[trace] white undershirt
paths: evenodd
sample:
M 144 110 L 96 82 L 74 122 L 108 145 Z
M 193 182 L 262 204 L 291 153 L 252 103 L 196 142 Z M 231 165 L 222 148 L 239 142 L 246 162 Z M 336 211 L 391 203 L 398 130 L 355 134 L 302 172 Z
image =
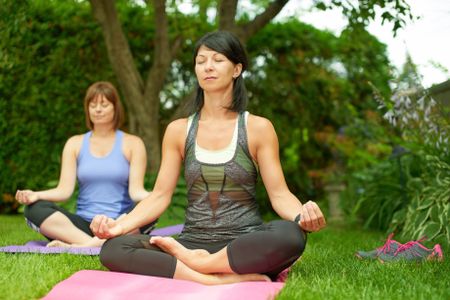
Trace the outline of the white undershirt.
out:
M 194 142 L 196 143 L 195 148 L 195 155 L 197 160 L 203 163 L 207 163 L 216 164 L 225 163 L 229 161 L 233 158 L 236 148 L 238 135 L 238 121 L 237 119 L 232 139 L 229 145 L 222 149 L 216 150 L 211 150 L 205 149 L 198 145 L 197 140 Z M 188 119 L 187 133 L 188 133 L 193 121 L 193 114 Z M 245 123 L 246 125 L 248 122 L 248 118 L 249 112 L 247 111 L 244 113 Z

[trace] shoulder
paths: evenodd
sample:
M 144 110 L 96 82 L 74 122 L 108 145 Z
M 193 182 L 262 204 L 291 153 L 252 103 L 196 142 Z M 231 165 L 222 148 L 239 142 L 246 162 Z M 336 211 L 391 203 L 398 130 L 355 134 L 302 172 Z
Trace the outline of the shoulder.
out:
M 247 128 L 248 142 L 250 151 L 255 159 L 256 157 L 257 159 L 259 150 L 268 147 L 276 146 L 278 143 L 278 138 L 273 125 L 269 119 L 262 117 L 250 114 L 248 118 Z
M 124 154 L 128 161 L 130 161 L 132 157 L 145 157 L 146 155 L 146 150 L 145 145 L 143 141 L 139 136 L 123 132 L 122 148 L 123 154 Z
M 64 148 L 64 152 L 67 153 L 73 154 L 76 158 L 77 157 L 81 149 L 84 137 L 84 134 L 78 134 L 80 135 L 75 135 L 71 137 L 67 140 L 65 145 Z
M 269 119 L 259 116 L 251 114 L 249 114 L 248 119 L 247 127 L 249 132 L 252 133 L 258 133 L 262 135 L 272 132 L 274 132 L 274 127 L 272 123 Z
M 78 134 L 80 135 L 75 135 L 69 138 L 66 143 L 66 147 L 71 148 L 77 148 L 81 147 L 82 141 L 83 143 L 84 135 L 85 134 Z
M 181 156 L 183 155 L 187 133 L 187 128 L 188 120 L 187 118 L 178 119 L 173 121 L 169 123 L 166 129 L 163 140 L 163 149 L 177 149 Z
M 123 143 L 127 146 L 134 147 L 139 146 L 143 146 L 144 144 L 143 140 L 139 136 L 123 132 Z
M 169 123 L 166 129 L 165 134 L 165 135 L 176 136 L 185 136 L 186 134 L 187 126 L 188 122 L 188 118 L 182 118 L 173 121 Z

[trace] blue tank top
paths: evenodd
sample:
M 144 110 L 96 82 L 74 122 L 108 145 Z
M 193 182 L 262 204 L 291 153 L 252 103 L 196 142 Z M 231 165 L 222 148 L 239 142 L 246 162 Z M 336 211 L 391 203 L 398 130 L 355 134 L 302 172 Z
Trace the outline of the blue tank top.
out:
M 129 163 L 122 153 L 122 142 L 124 133 L 119 130 L 116 133 L 114 145 L 110 153 L 103 157 L 95 157 L 90 152 L 90 143 L 91 131 L 84 135 L 80 152 L 77 159 L 77 176 L 79 188 L 79 193 L 77 201 L 77 214 L 87 221 L 91 221 L 96 214 L 104 214 L 114 219 L 125 213 L 129 212 L 133 207 L 133 202 L 130 197 L 128 192 L 129 180 Z

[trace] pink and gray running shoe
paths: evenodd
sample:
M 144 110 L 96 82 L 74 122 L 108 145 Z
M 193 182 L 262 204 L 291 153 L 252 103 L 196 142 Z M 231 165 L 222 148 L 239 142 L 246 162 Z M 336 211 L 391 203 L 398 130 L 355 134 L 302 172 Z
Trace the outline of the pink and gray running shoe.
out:
M 392 238 L 394 234 L 392 233 L 388 236 L 387 240 L 384 245 L 376 249 L 369 251 L 357 251 L 355 254 L 356 257 L 360 259 L 374 259 L 378 258 L 381 254 L 388 255 L 394 255 L 394 254 L 402 245 L 402 244 L 392 239 Z
M 378 256 L 378 258 L 381 262 L 406 261 L 423 261 L 430 260 L 443 261 L 443 253 L 440 245 L 436 244 L 431 250 L 420 243 L 424 238 L 416 241 L 411 241 L 402 245 L 393 253 L 388 254 L 383 253 Z

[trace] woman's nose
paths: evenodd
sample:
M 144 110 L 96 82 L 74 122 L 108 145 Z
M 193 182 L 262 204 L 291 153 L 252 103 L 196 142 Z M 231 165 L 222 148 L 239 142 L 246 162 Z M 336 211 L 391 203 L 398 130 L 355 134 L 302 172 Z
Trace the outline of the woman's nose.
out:
M 205 71 L 209 71 L 213 69 L 213 65 L 211 60 L 208 60 L 206 61 L 204 67 L 205 65 Z

